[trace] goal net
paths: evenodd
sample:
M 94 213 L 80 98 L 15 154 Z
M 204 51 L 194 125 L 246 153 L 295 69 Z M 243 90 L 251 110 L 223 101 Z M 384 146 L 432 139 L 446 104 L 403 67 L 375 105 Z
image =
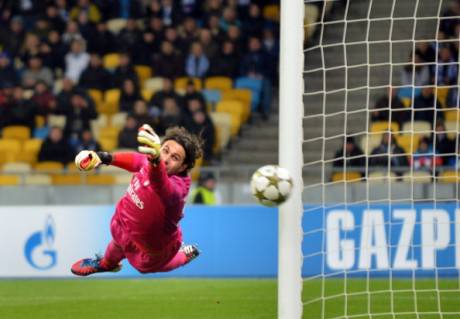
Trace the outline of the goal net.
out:
M 302 292 L 303 318 L 460 318 L 460 208 L 458 204 L 459 132 L 458 62 L 459 58 L 460 2 L 455 0 L 364 0 L 328 1 L 305 1 L 305 18 L 303 120 L 303 241 Z

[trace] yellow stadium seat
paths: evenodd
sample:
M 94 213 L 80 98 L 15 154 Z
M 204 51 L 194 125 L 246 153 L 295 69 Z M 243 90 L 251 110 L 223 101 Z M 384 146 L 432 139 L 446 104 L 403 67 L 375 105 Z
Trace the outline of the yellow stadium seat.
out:
M 213 77 L 209 77 L 205 79 L 205 81 L 204 85 L 205 89 L 214 89 L 224 91 L 232 89 L 233 83 L 232 79 L 228 77 L 220 76 L 215 76 Z
M 217 133 L 216 138 L 216 143 L 219 147 L 219 151 L 226 147 L 230 141 L 231 135 L 231 126 L 232 118 L 229 113 L 221 112 L 210 112 L 210 116 L 215 128 Z
M 376 134 L 369 134 L 361 138 L 360 145 L 361 148 L 364 153 L 364 154 L 368 155 L 372 153 L 373 149 L 378 146 L 381 142 L 382 138 L 382 134 L 378 133 L 374 133 Z
M 252 93 L 251 90 L 247 89 L 233 89 L 225 91 L 222 94 L 222 100 L 238 100 L 243 103 L 244 107 L 243 119 L 245 123 L 246 122 L 248 121 L 251 110 Z
M 230 100 L 232 101 L 220 101 L 216 106 L 216 112 L 225 112 L 231 115 L 232 118 L 231 123 L 231 134 L 232 136 L 236 136 L 239 132 L 242 122 L 244 114 L 243 105 L 241 102 L 234 100 Z
M 86 177 L 86 184 L 91 185 L 111 185 L 115 184 L 115 178 L 113 175 L 107 174 L 98 174 L 94 175 L 90 175 Z
M 112 32 L 112 33 L 117 34 L 126 26 L 127 20 L 123 18 L 115 18 L 107 21 L 107 29 Z
M 43 140 L 37 138 L 33 138 L 25 141 L 24 142 L 22 147 L 23 151 L 33 151 L 38 153 L 40 150 Z
M 5 163 L 12 162 L 16 161 L 21 149 L 21 143 L 19 140 L 13 139 L 6 139 L 2 138 L 1 140 L 0 138 L 0 164 Z
M 381 121 L 379 122 L 375 122 L 371 124 L 370 131 L 372 133 L 382 133 L 387 132 L 391 130 L 391 132 L 395 133 L 399 132 L 399 124 L 396 122 L 390 122 L 392 123 L 385 121 Z
M 410 121 L 403 124 L 402 131 L 401 133 L 414 133 L 421 136 L 425 136 L 429 137 L 433 134 L 432 124 L 426 121 Z
M 115 184 L 120 185 L 128 185 L 130 182 L 132 178 L 132 176 L 131 174 L 127 174 L 123 173 L 124 174 L 117 174 L 114 176 L 115 180 Z
M 11 125 L 13 126 L 8 126 L 4 127 L 2 131 L 2 135 L 3 139 L 14 139 L 21 140 L 21 141 L 29 139 L 31 134 L 30 129 L 29 127 L 20 125 Z
M 195 77 L 195 78 L 184 77 L 180 77 L 176 79 L 174 84 L 175 90 L 182 92 L 185 92 L 186 87 L 189 80 L 192 80 L 194 83 L 195 89 L 199 91 L 200 90 L 202 89 L 202 84 L 201 79 Z
M 51 176 L 51 183 L 54 185 L 77 185 L 81 184 L 82 180 L 82 176 L 79 174 L 56 174 Z
M 121 130 L 125 125 L 127 118 L 127 116 L 128 114 L 124 112 L 120 112 L 113 115 L 112 114 L 111 121 L 111 126 L 114 127 L 118 128 Z M 118 135 L 118 134 L 119 130 L 117 133 L 117 137 Z
M 418 148 L 420 137 L 420 135 L 416 134 L 402 134 L 398 136 L 396 136 L 396 140 L 399 146 L 403 148 L 406 154 L 412 154 Z
M 66 124 L 66 121 L 67 119 L 65 115 L 59 115 L 49 114 L 47 120 L 49 128 L 50 127 L 58 127 L 62 129 L 64 129 Z
M 264 6 L 263 11 L 263 17 L 268 20 L 274 21 L 276 22 L 280 20 L 280 10 L 279 5 L 275 4 L 271 4 L 273 5 L 268 5 Z
M 394 181 L 397 177 L 397 176 L 394 172 L 390 172 L 374 171 L 375 172 L 370 172 L 368 175 L 367 181 L 371 183 L 380 183 Z
M 404 107 L 408 108 L 410 107 L 412 102 L 411 98 L 403 98 L 401 99 L 403 106 L 404 104 Z
M 137 75 L 139 79 L 139 82 L 142 88 L 147 79 L 151 78 L 153 72 L 151 67 L 146 65 L 135 65 L 134 68 Z
M 19 185 L 21 182 L 21 177 L 18 175 L 13 175 L 7 174 L 9 175 L 0 175 L 0 186 L 10 186 Z
M 47 174 L 33 174 L 31 175 L 29 174 L 24 176 L 24 184 L 27 185 L 51 185 L 51 176 L 50 176 Z
M 56 172 L 60 172 L 64 169 L 64 165 L 60 162 L 52 161 L 42 161 L 44 162 L 39 162 L 35 164 L 34 168 L 36 171 L 45 172 L 49 172 L 53 173 Z
M 99 106 L 98 112 L 100 113 L 109 114 L 113 114 L 118 112 L 119 108 L 119 104 L 121 92 L 119 89 L 110 89 L 105 92 L 104 99 L 103 103 Z
M 144 82 L 143 89 L 150 90 L 154 92 L 158 91 L 163 89 L 163 83 L 164 81 L 162 77 L 153 77 L 148 79 Z
M 40 115 L 36 115 L 35 118 L 35 124 L 36 128 L 40 128 L 44 127 L 46 123 L 46 119 L 45 116 Z
M 153 90 L 147 89 L 142 89 L 141 92 L 142 98 L 146 101 L 150 101 L 152 97 L 155 92 Z
M 412 172 L 407 172 L 403 174 L 402 178 L 404 182 L 415 183 L 431 183 L 432 179 L 432 175 L 429 173 L 425 171 L 414 171 Z
M 191 171 L 190 173 L 192 181 L 197 181 L 200 175 L 200 169 L 203 163 L 203 158 L 201 157 L 196 160 L 195 165 Z
M 99 136 L 101 138 L 118 138 L 118 135 L 120 131 L 120 128 L 118 127 L 111 126 L 107 127 L 104 127 L 100 129 Z
M 96 104 L 101 103 L 103 100 L 104 95 L 102 91 L 97 89 L 88 89 L 87 91 L 89 96 L 92 98 L 95 103 Z
M 98 142 L 100 143 L 101 147 L 104 151 L 112 151 L 116 149 L 118 145 L 118 139 L 109 137 L 110 138 L 104 137 L 106 138 L 99 138 Z
M 332 181 L 335 182 L 345 182 L 343 181 L 350 182 L 356 182 L 361 180 L 362 178 L 361 173 L 357 172 L 337 172 L 332 175 Z
M 460 123 L 459 123 L 456 121 L 447 121 L 444 123 L 446 128 L 447 136 L 452 139 L 455 139 L 460 129 Z
M 2 172 L 7 173 L 29 173 L 31 170 L 32 169 L 30 164 L 29 163 L 17 162 L 10 162 L 12 163 L 7 163 L 3 165 L 2 170 Z
M 21 162 L 28 163 L 28 164 L 33 166 L 37 161 L 38 159 L 38 152 L 34 151 L 22 151 L 16 155 L 16 161 Z
M 445 171 L 440 173 L 438 177 L 438 181 L 444 183 L 457 183 L 459 180 L 459 172 L 457 171 L 452 170 L 450 171 Z
M 444 120 L 446 121 L 459 122 L 460 118 L 459 116 L 460 114 L 460 110 L 451 110 L 443 112 L 444 116 Z
M 437 87 L 435 92 L 437 99 L 440 103 L 442 107 L 446 107 L 447 96 L 448 94 L 449 88 L 447 87 Z
M 109 53 L 103 56 L 103 64 L 104 68 L 112 70 L 116 69 L 119 65 L 120 61 L 120 55 L 117 53 Z

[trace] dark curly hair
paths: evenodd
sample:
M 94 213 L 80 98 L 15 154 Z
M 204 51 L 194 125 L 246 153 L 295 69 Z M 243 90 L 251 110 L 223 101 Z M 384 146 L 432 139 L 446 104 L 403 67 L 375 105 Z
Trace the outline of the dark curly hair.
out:
M 167 129 L 162 143 L 163 143 L 169 140 L 173 140 L 179 144 L 184 148 L 186 156 L 183 163 L 187 166 L 185 173 L 191 170 L 195 165 L 196 160 L 202 156 L 203 141 L 201 137 L 193 134 L 188 131 L 183 127 L 172 127 Z

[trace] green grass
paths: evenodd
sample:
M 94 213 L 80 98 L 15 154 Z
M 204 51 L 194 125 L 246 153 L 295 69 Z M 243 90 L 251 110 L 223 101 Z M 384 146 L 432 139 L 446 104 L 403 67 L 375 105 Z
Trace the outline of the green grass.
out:
M 196 318 L 205 319 L 209 318 L 224 319 L 240 319 L 276 318 L 276 280 L 255 280 L 157 279 L 86 279 L 80 280 L 0 280 L 0 319 L 55 319 L 77 318 L 86 319 L 115 319 L 119 318 L 128 319 L 158 318 L 165 319 L 191 319 Z
M 85 319 L 150 318 L 173 319 L 241 319 L 276 318 L 277 308 L 277 280 L 267 279 L 137 279 L 76 279 L 74 280 L 0 280 L 0 319 L 53 319 L 80 318 Z M 343 280 L 329 279 L 322 282 L 321 280 L 305 281 L 303 289 L 304 319 L 360 318 L 379 319 L 449 319 L 460 318 L 460 281 L 452 279 L 442 279 L 436 284 L 434 280 L 425 279 L 417 280 L 414 287 L 412 280 L 393 280 L 391 284 L 388 280 L 373 279 L 368 283 L 361 279 L 348 279 L 346 285 Z M 438 315 L 439 310 L 444 311 L 444 316 Z

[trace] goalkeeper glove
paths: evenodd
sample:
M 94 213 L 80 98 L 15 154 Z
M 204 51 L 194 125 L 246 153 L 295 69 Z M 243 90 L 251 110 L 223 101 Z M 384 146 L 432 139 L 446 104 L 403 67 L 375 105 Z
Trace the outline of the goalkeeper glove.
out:
M 148 124 L 144 124 L 138 131 L 137 139 L 140 144 L 142 144 L 138 147 L 138 151 L 147 155 L 153 161 L 157 161 L 159 160 L 161 144 L 160 138 Z
M 110 164 L 112 160 L 112 155 L 107 152 L 98 152 L 83 150 L 77 155 L 75 159 L 75 163 L 78 169 L 84 171 L 88 171 L 96 168 L 102 164 Z

